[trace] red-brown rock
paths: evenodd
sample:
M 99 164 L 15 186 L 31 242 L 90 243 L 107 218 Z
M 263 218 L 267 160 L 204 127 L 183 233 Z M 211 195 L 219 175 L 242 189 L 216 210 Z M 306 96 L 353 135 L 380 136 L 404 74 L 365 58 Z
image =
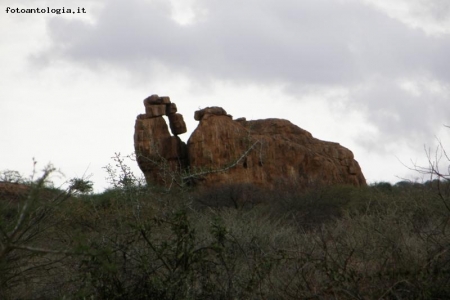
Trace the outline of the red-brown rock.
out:
M 157 117 L 162 116 L 166 114 L 166 105 L 164 104 L 160 105 L 149 105 L 145 107 L 147 117 Z
M 160 97 L 157 95 L 152 95 L 143 100 L 145 108 L 146 107 L 150 105 L 166 104 L 170 104 L 171 103 L 170 98 L 166 96 Z
M 177 111 L 177 107 L 175 103 L 170 103 L 172 104 L 167 104 L 166 107 L 166 115 L 168 116 L 172 114 L 175 114 Z
M 143 172 L 148 183 L 163 185 L 168 186 L 172 183 L 173 177 L 177 174 L 185 167 L 186 147 L 185 143 L 181 141 L 178 137 L 170 135 L 167 124 L 162 116 L 155 118 L 149 118 L 145 119 L 137 118 L 135 125 L 134 144 L 138 165 Z
M 0 201 L 3 203 L 9 202 L 10 203 L 16 203 L 17 201 L 24 200 L 27 196 L 31 190 L 30 186 L 18 183 L 4 182 L 0 182 Z
M 168 116 L 171 130 L 172 134 L 177 135 L 187 132 L 187 128 L 182 115 L 178 113 L 174 114 L 171 114 Z
M 188 150 L 188 159 L 192 178 L 199 184 L 210 186 L 225 184 L 235 184 L 250 183 L 272 188 L 280 184 L 294 184 L 302 186 L 307 186 L 323 184 L 351 184 L 357 186 L 366 185 L 365 180 L 358 163 L 354 160 L 352 152 L 336 143 L 323 141 L 313 138 L 311 134 L 286 120 L 272 119 L 249 121 L 240 120 L 234 121 L 224 115 L 212 115 L 207 118 L 203 118 L 197 128 L 192 134 L 187 144 Z
M 195 112 L 194 118 L 201 122 L 188 140 L 187 146 L 176 136 L 171 136 L 166 123 L 162 117 L 150 118 L 146 115 L 137 117 L 135 129 L 135 146 L 139 166 L 146 176 L 147 182 L 168 185 L 177 173 L 186 180 L 198 185 L 209 186 L 236 184 L 254 184 L 273 189 L 280 184 L 293 184 L 306 187 L 311 185 L 334 184 L 349 184 L 361 186 L 366 184 L 363 174 L 351 151 L 337 143 L 322 141 L 315 138 L 308 132 L 286 120 L 278 119 L 271 119 L 248 121 L 244 118 L 233 120 L 221 107 L 209 107 Z M 172 109 L 174 104 L 165 104 L 172 134 L 177 135 L 187 131 L 182 115 L 178 113 L 168 113 Z M 160 98 L 156 96 L 148 106 L 157 106 L 162 104 L 152 104 Z
M 194 115 L 194 119 L 198 121 L 202 120 L 203 118 L 208 117 L 212 115 L 220 116 L 221 115 L 227 115 L 227 113 L 223 108 L 219 107 L 207 107 L 207 108 L 196 111 Z

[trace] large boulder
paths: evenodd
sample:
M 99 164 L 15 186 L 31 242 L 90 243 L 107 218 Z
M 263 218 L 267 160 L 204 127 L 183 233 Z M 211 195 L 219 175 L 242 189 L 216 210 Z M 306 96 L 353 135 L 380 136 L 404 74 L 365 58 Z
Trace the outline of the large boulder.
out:
M 224 114 L 220 115 L 212 114 L 207 118 L 202 118 L 197 128 L 192 134 L 187 143 L 188 151 L 188 160 L 192 177 L 197 183 L 210 186 L 224 184 L 233 184 L 250 183 L 272 188 L 282 184 L 294 184 L 302 186 L 308 186 L 322 184 L 351 184 L 357 186 L 366 185 L 365 179 L 358 164 L 351 151 L 337 143 L 322 141 L 315 138 L 307 131 L 302 129 L 286 120 L 278 119 L 271 119 L 248 121 L 241 119 L 234 121 Z

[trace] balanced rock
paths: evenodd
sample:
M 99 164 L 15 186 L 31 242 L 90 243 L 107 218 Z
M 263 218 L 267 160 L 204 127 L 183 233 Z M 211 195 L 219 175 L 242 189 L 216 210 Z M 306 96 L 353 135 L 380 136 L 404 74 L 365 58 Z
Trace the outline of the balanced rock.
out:
M 166 115 L 168 115 L 175 114 L 177 111 L 177 107 L 175 103 L 171 103 L 171 104 L 166 105 Z
M 145 108 L 146 107 L 149 105 L 168 104 L 170 104 L 171 103 L 170 98 L 166 96 L 164 97 L 160 97 L 157 95 L 152 95 L 143 100 Z
M 168 115 L 170 126 L 170 127 L 172 134 L 177 135 L 187 132 L 187 128 L 182 115 L 178 113 L 174 113 L 176 114 L 172 114 Z
M 174 174 L 177 174 L 185 168 L 186 149 L 186 145 L 179 137 L 171 135 L 168 127 L 163 115 L 168 115 L 171 129 L 173 134 L 177 135 L 186 132 L 186 126 L 181 115 L 176 114 L 176 105 L 170 102 L 169 97 L 158 97 L 158 95 L 152 95 L 144 100 L 144 105 L 146 110 L 146 114 L 142 114 L 137 116 L 135 124 L 134 143 L 136 156 L 138 164 L 145 176 L 147 182 L 162 185 L 170 185 L 173 179 Z

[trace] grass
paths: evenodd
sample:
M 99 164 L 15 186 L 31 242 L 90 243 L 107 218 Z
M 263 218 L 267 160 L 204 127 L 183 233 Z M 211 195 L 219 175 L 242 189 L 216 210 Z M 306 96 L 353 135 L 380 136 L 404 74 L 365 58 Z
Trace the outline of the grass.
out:
M 317 187 L 302 191 L 292 187 L 270 192 L 250 186 L 227 186 L 215 191 L 184 189 L 167 191 L 146 187 L 134 177 L 130 181 L 117 180 L 111 189 L 99 194 L 88 193 L 90 185 L 82 180 L 73 180 L 67 190 L 47 189 L 44 183 L 52 170 L 46 170 L 41 178 L 28 183 L 31 189 L 27 198 L 12 202 L 0 198 L 0 227 L 2 231 L 0 249 L 0 299 L 382 299 L 445 299 L 450 297 L 450 212 L 447 208 L 450 197 L 448 185 L 401 183 L 393 186 L 385 182 L 361 188 L 346 186 Z

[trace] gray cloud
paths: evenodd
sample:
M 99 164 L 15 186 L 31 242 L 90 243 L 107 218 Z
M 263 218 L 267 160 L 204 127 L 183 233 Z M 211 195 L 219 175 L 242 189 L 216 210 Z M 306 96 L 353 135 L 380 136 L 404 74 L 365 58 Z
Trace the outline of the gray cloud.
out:
M 136 75 L 148 73 L 158 63 L 188 75 L 194 81 L 203 81 L 209 78 L 239 82 L 262 83 L 282 82 L 290 86 L 290 91 L 295 94 L 296 88 L 306 85 L 347 87 L 351 92 L 350 106 L 366 111 L 370 122 L 374 123 L 388 139 L 394 141 L 398 136 L 414 138 L 432 134 L 449 114 L 448 93 L 435 94 L 426 91 L 415 97 L 398 86 L 398 80 L 404 78 L 421 78 L 425 76 L 446 85 L 450 83 L 450 64 L 448 58 L 450 51 L 450 36 L 435 37 L 426 35 L 423 31 L 411 28 L 366 5 L 353 1 L 319 0 L 303 1 L 285 0 L 231 1 L 205 0 L 199 2 L 208 12 L 200 21 L 188 26 L 182 26 L 173 21 L 169 4 L 162 1 L 114 0 L 107 2 L 93 25 L 54 17 L 47 25 L 53 42 L 53 48 L 39 55 L 44 58 L 57 56 L 92 66 L 107 65 L 133 71 Z M 426 7 L 433 16 L 440 17 L 438 4 L 448 10 L 448 2 L 442 1 Z M 360 92 L 357 87 L 369 82 L 371 87 Z
M 379 151 L 383 151 L 385 146 L 391 144 L 397 144 L 402 141 L 406 141 L 413 145 L 421 145 L 424 143 L 432 142 L 435 134 L 440 130 L 450 114 L 449 98 L 450 94 L 450 90 L 438 91 L 430 90 L 430 83 L 427 78 L 416 78 L 412 83 L 417 90 L 414 92 L 409 92 L 399 86 L 399 82 L 395 82 L 390 78 L 379 77 L 371 83 L 371 87 L 354 92 L 351 98 L 360 100 L 359 104 L 361 109 L 366 111 L 368 122 L 375 124 L 382 135 L 382 140 L 372 139 L 369 137 L 360 137 L 367 147 L 373 149 L 377 148 Z

